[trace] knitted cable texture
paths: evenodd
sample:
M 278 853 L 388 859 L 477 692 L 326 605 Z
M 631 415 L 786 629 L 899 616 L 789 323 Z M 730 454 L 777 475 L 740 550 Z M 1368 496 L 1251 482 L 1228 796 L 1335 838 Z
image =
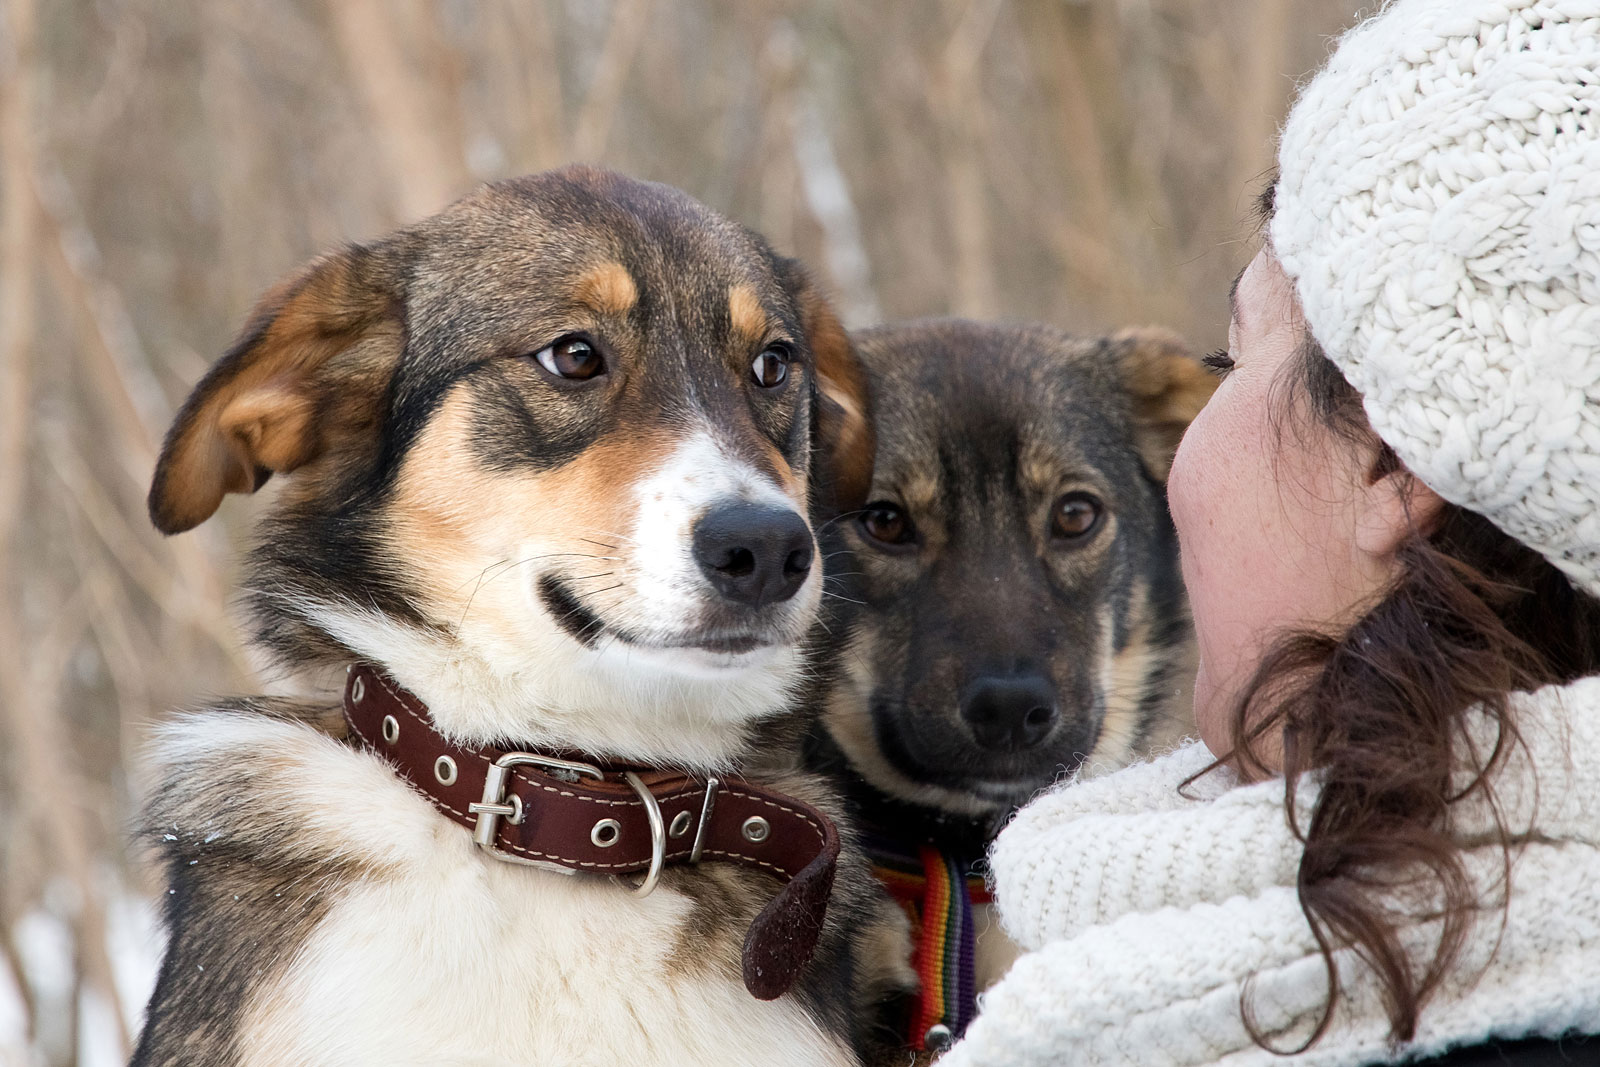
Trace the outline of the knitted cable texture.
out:
M 1594 486 L 1600 482 L 1600 0 L 1399 0 L 1346 36 L 1324 70 L 1304 89 L 1283 130 L 1272 247 L 1295 286 L 1312 333 L 1362 396 L 1373 428 L 1424 483 L 1447 500 L 1482 514 L 1511 536 L 1541 553 L 1591 594 L 1600 595 L 1600 512 L 1594 507 Z
M 980 1001 L 980 1015 L 940 1067 L 1029 1067 L 1060 1064 L 1153 1067 L 1261 1067 L 1286 1061 L 1252 1042 L 1240 1009 L 1248 1001 L 1256 1026 L 1282 1048 L 1294 1048 L 1309 1034 L 1327 997 L 1327 972 L 1295 894 L 1300 847 L 1284 816 L 1282 780 L 1242 786 L 1225 774 L 1203 778 L 1181 796 L 1177 786 L 1211 761 L 1201 744 L 1195 745 L 1096 781 L 1060 787 L 1035 801 L 1002 833 L 990 857 L 1004 925 L 1029 952 Z M 1337 953 L 1343 995 L 1330 1033 L 1289 1062 L 1320 1067 L 1353 1067 L 1503 1037 L 1600 1031 L 1600 677 L 1512 698 L 1525 746 L 1513 749 L 1494 783 L 1501 815 L 1517 842 L 1504 925 L 1496 902 L 1506 899 L 1492 811 L 1480 794 L 1456 804 L 1449 825 L 1487 908 L 1471 928 L 1459 965 L 1423 1011 L 1415 1042 L 1402 1050 L 1390 1049 L 1380 985 L 1362 960 L 1348 949 Z M 1413 919 L 1401 927 L 1402 943 L 1419 957 L 1426 955 L 1440 933 L 1429 900 L 1395 900 Z M 1461 755 L 1461 780 L 1496 741 L 1492 722 L 1483 716 L 1468 734 L 1478 756 Z M 1307 807 L 1316 800 L 1316 782 L 1307 780 L 1299 797 Z

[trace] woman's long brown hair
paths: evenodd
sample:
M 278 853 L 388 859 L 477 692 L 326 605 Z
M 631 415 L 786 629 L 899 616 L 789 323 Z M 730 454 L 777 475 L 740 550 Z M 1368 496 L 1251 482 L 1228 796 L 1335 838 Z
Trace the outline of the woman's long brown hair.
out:
M 1268 773 L 1262 743 L 1279 734 L 1287 818 L 1300 835 L 1294 782 L 1314 770 L 1323 784 L 1302 836 L 1304 852 L 1298 875 L 1298 897 L 1327 966 L 1330 992 L 1318 1025 L 1302 1049 L 1317 1042 L 1330 1025 L 1340 995 L 1335 951 L 1350 947 L 1371 967 L 1382 987 L 1393 1040 L 1412 1039 L 1421 1009 L 1456 963 L 1471 922 L 1485 908 L 1446 827 L 1450 807 L 1471 796 L 1485 797 L 1494 808 L 1493 776 L 1519 738 L 1509 694 L 1600 672 L 1600 602 L 1580 592 L 1552 565 L 1471 511 L 1448 504 L 1425 531 L 1415 529 L 1399 550 L 1399 576 L 1380 601 L 1341 637 L 1299 632 L 1280 641 L 1265 658 L 1231 717 L 1237 748 L 1223 757 L 1248 774 Z M 1399 464 L 1371 431 L 1356 392 L 1310 337 L 1285 382 L 1295 415 L 1351 440 L 1379 446 L 1380 466 Z M 1442 908 L 1442 931 L 1430 958 L 1416 959 L 1403 946 L 1389 900 L 1401 889 L 1427 889 Z M 1476 707 L 1498 724 L 1498 742 L 1486 753 L 1466 749 L 1467 715 Z M 1464 789 L 1451 775 L 1465 753 L 1476 771 Z M 1495 813 L 1508 873 L 1511 856 L 1509 834 Z M 1268 1044 L 1254 1024 L 1246 997 L 1245 1018 L 1259 1044 Z

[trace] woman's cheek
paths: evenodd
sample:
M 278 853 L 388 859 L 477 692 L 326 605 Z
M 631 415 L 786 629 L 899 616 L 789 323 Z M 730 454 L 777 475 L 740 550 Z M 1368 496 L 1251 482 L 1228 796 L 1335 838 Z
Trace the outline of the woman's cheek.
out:
M 1228 598 L 1212 596 L 1228 583 L 1216 574 L 1219 525 L 1211 509 L 1228 506 L 1227 495 L 1210 482 L 1210 474 L 1217 471 L 1218 457 L 1210 455 L 1217 426 L 1217 397 L 1193 421 L 1176 452 L 1168 483 L 1169 509 L 1179 536 L 1181 571 L 1188 594 L 1197 643 L 1198 667 L 1194 691 L 1196 724 L 1202 739 L 1215 755 L 1229 751 L 1227 700 L 1221 681 L 1233 668 L 1227 647 L 1213 639 L 1221 628 Z
M 1168 506 L 1181 544 L 1200 529 L 1195 523 L 1204 507 L 1203 487 L 1197 484 L 1204 465 L 1197 454 L 1204 451 L 1209 430 L 1209 406 L 1200 412 L 1181 439 L 1170 470 L 1167 486 Z

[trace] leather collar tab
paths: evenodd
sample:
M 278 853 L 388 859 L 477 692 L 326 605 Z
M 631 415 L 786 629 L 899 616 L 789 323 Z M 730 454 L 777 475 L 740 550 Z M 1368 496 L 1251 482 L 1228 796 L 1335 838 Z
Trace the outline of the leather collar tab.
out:
M 755 919 L 745 937 L 742 957 L 743 983 L 757 999 L 772 1000 L 787 992 L 815 951 L 832 888 L 841 843 L 832 820 L 809 804 L 740 778 L 702 780 L 678 771 L 619 767 L 490 747 L 467 748 L 447 740 L 435 729 L 423 703 L 370 663 L 350 667 L 342 707 L 353 740 L 385 758 L 446 817 L 472 830 L 479 845 L 498 859 L 569 873 L 643 875 L 634 892 L 649 893 L 662 866 L 707 862 L 730 862 L 760 868 L 786 883 Z

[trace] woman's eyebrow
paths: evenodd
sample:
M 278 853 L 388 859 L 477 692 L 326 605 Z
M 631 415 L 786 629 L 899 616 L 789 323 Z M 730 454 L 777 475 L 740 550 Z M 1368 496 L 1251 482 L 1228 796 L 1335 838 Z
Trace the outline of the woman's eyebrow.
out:
M 1248 269 L 1248 263 L 1236 276 L 1229 289 L 1228 298 L 1230 314 L 1233 321 L 1241 325 L 1240 316 L 1240 308 L 1238 298 L 1238 292 L 1244 274 Z

